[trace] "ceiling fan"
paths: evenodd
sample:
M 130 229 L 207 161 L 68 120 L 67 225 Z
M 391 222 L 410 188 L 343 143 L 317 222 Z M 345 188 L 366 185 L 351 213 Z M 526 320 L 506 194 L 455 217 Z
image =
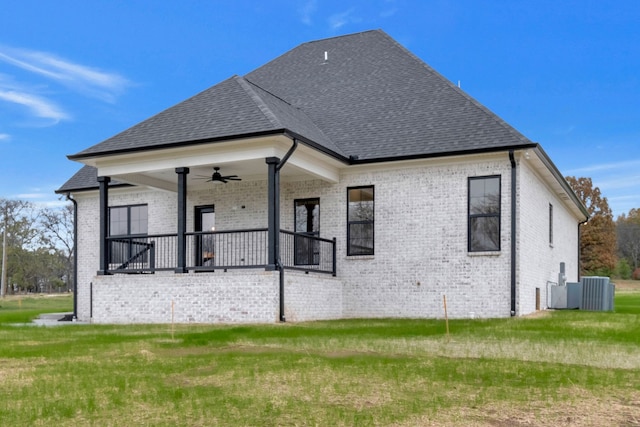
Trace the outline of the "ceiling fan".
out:
M 229 181 L 239 181 L 243 180 L 236 175 L 222 176 L 219 171 L 221 167 L 213 167 L 214 173 L 210 176 L 200 176 L 197 178 L 206 179 L 206 182 L 221 183 L 225 183 L 225 184 Z

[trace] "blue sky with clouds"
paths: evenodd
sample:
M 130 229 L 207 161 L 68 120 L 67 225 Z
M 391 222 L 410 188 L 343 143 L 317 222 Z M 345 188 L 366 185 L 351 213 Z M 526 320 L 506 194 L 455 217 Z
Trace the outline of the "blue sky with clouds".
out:
M 589 176 L 608 199 L 616 216 L 640 205 L 640 2 L 633 0 L 610 2 L 595 1 L 429 0 L 283 0 L 261 1 L 237 0 L 129 1 L 24 0 L 3 2 L 0 17 L 0 197 L 27 199 L 37 203 L 55 204 L 58 198 L 52 193 L 81 166 L 65 157 L 113 135 L 235 74 L 243 75 L 303 42 L 371 29 L 383 29 L 412 52 L 531 139 L 540 143 L 564 175 Z

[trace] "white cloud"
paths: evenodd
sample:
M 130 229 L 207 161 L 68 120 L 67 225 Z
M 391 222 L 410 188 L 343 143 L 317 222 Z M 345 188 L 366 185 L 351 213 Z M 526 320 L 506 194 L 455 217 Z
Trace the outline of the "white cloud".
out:
M 594 186 L 599 188 L 603 197 L 606 197 L 614 215 L 614 217 L 627 212 L 632 208 L 640 206 L 640 195 L 637 190 L 640 179 L 640 159 L 631 159 L 622 161 L 602 163 L 589 165 L 571 170 L 567 175 L 591 177 Z
M 64 197 L 58 196 L 53 194 L 53 189 L 46 191 L 44 189 L 34 188 L 28 189 L 34 192 L 17 194 L 9 198 L 29 201 L 38 207 L 59 208 L 69 203 Z
M 394 8 L 390 9 L 384 10 L 379 13 L 379 16 L 382 18 L 388 18 L 394 15 L 398 12 L 398 10 L 397 8 Z
M 2 141 L 6 141 L 10 139 L 10 135 L 9 134 L 1 133 L 0 134 L 0 142 Z
M 12 90 L 8 90 L 0 88 L 0 99 L 9 102 L 21 105 L 28 108 L 37 117 L 51 119 L 57 122 L 61 120 L 70 118 L 70 116 L 54 103 L 40 96 L 23 92 Z
M 311 25 L 312 21 L 311 17 L 317 8 L 317 0 L 309 0 L 300 7 L 299 11 L 301 18 L 302 22 L 307 25 Z
M 7 63 L 58 82 L 85 95 L 93 97 L 112 103 L 118 95 L 123 92 L 125 88 L 131 84 L 127 79 L 115 73 L 111 73 L 62 59 L 51 53 L 0 46 L 0 61 Z
M 619 202 L 632 201 L 634 202 L 640 199 L 640 194 L 627 194 L 629 195 L 624 195 L 608 197 L 609 202 Z
M 352 17 L 355 10 L 353 7 L 343 12 L 335 14 L 329 17 L 329 23 L 330 27 L 334 30 L 338 29 L 342 27 L 348 23 L 357 21 L 358 20 Z
M 606 176 L 600 177 L 597 181 L 597 186 L 602 190 L 626 189 L 627 188 L 637 188 L 640 181 L 640 176 L 635 172 L 629 175 Z M 594 185 L 596 180 L 594 178 Z
M 618 162 L 606 163 L 592 165 L 574 169 L 568 171 L 567 174 L 570 175 L 577 175 L 601 171 L 615 170 L 615 171 L 626 168 L 640 168 L 640 159 L 636 160 L 630 160 Z

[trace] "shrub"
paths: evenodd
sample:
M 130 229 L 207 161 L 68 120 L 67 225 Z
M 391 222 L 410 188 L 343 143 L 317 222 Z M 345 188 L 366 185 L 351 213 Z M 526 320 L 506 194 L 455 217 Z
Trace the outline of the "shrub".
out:
M 632 270 L 628 262 L 625 258 L 623 258 L 618 261 L 615 272 L 616 277 L 621 279 L 626 280 L 630 279 L 632 276 Z

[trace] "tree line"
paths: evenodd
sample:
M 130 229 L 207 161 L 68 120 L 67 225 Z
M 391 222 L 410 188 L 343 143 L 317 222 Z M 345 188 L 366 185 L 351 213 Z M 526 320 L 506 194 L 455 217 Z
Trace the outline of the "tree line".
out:
M 594 187 L 591 178 L 569 176 L 565 178 L 578 197 L 585 205 L 590 215 L 589 221 L 580 227 L 580 233 L 581 275 L 593 275 L 640 280 L 640 209 L 635 208 L 630 210 L 627 214 L 622 214 L 615 219 L 606 199 L 598 187 Z
M 73 234 L 73 205 L 69 204 L 59 208 L 39 207 L 27 201 L 0 198 L 0 250 L 1 270 L 0 295 L 35 292 L 60 292 L 73 290 L 73 260 L 75 253 Z

